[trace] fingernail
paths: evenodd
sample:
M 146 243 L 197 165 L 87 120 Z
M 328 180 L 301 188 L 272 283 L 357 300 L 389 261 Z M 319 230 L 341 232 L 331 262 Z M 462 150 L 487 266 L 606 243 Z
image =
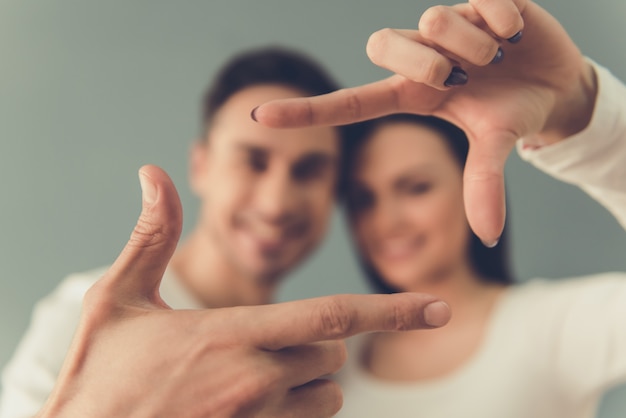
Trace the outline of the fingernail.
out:
M 482 241 L 485 246 L 489 248 L 493 248 L 496 247 L 499 241 L 499 239 L 497 239 L 493 241 Z
M 448 304 L 442 301 L 437 301 L 431 303 L 424 308 L 423 318 L 425 323 L 430 326 L 435 327 L 440 327 L 444 325 L 449 321 L 451 314 L 450 308 Z
M 497 52 L 493 59 L 492 58 L 491 64 L 496 64 L 501 62 L 504 58 L 504 51 L 500 48 L 498 48 Z
M 521 30 L 507 40 L 509 41 L 509 42 L 514 44 L 519 42 L 521 40 L 523 33 Z
M 252 119 L 256 122 L 258 122 L 257 118 L 256 117 L 256 112 L 258 108 L 258 106 L 256 107 L 252 110 L 250 115 Z
M 157 194 L 157 190 L 154 184 L 150 178 L 144 174 L 140 173 L 139 178 L 142 191 L 142 199 L 146 204 L 151 205 L 156 202 Z
M 444 83 L 445 87 L 450 87 L 462 85 L 466 84 L 468 80 L 468 76 L 466 72 L 462 68 L 458 67 L 453 67 L 452 71 Z

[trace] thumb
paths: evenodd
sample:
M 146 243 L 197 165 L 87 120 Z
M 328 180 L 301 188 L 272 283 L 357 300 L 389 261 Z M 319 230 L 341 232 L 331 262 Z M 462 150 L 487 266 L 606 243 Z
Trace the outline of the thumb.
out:
M 149 165 L 141 168 L 139 174 L 142 191 L 142 212 L 127 244 L 114 263 L 102 279 L 102 284 L 108 286 L 110 290 L 120 298 L 136 302 L 149 302 L 162 304 L 158 291 L 160 282 L 169 261 L 177 245 L 182 226 L 182 210 L 180 200 L 174 184 L 166 173 L 158 167 Z
M 504 169 L 507 158 L 514 145 L 514 141 L 506 140 L 499 138 L 471 142 L 464 172 L 464 199 L 467 218 L 471 228 L 487 247 L 492 247 L 496 245 L 503 231 L 506 215 Z

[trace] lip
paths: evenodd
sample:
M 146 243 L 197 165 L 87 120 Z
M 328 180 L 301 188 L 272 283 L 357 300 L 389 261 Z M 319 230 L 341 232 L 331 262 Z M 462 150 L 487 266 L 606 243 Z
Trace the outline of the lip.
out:
M 379 241 L 374 247 L 374 255 L 379 259 L 386 262 L 400 262 L 414 257 L 419 253 L 425 242 L 425 239 L 416 238 L 414 239 L 392 239 Z
M 287 237 L 280 237 L 269 239 L 264 237 L 260 237 L 252 231 L 244 231 L 239 232 L 247 246 L 265 257 L 275 258 L 281 255 L 286 249 L 290 241 Z

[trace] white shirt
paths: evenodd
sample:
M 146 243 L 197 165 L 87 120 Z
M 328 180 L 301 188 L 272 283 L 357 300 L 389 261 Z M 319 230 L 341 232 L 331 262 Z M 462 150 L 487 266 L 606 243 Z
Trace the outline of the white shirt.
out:
M 383 381 L 367 373 L 359 362 L 365 341 L 364 336 L 356 337 L 348 343 L 350 355 L 338 378 L 344 390 L 344 405 L 337 417 L 379 418 L 383 417 L 404 418 L 588 418 L 594 416 L 601 398 L 607 389 L 626 380 L 626 273 L 608 273 L 558 282 L 538 279 L 510 287 L 498 302 L 490 318 L 485 337 L 476 353 L 462 366 L 447 376 L 431 380 L 409 383 Z M 606 70 L 594 64 L 599 80 L 599 94 L 591 124 L 582 132 L 557 144 L 535 150 L 517 148 L 522 157 L 553 176 L 579 186 L 608 209 L 626 229 L 626 87 Z
M 29 328 L 22 339 L 13 357 L 4 370 L 2 377 L 3 390 L 0 399 L 0 418 L 31 418 L 39 412 L 53 388 L 79 322 L 84 294 L 105 272 L 106 267 L 72 275 L 63 280 L 53 292 L 38 302 L 35 307 Z M 172 309 L 201 309 L 200 305 L 189 293 L 171 271 L 167 270 L 161 283 L 160 292 L 162 298 Z

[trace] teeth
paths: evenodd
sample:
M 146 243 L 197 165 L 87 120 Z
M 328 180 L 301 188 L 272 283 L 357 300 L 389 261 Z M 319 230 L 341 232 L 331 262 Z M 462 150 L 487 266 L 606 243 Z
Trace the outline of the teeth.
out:
M 250 230 L 254 236 L 261 240 L 266 241 L 277 241 L 281 239 L 282 235 L 281 231 L 273 227 L 264 225 L 256 225 L 254 226 L 250 225 Z
M 406 255 L 411 252 L 412 248 L 411 244 L 403 240 L 402 242 L 397 241 L 387 242 L 379 245 L 379 250 L 383 256 L 392 257 L 398 257 Z

